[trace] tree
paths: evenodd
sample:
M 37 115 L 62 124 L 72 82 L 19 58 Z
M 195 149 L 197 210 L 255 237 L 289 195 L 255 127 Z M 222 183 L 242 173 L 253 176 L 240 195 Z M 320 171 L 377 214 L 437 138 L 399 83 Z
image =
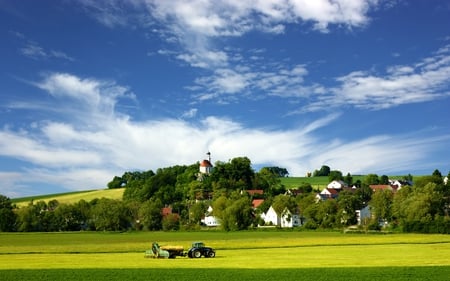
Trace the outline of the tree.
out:
M 278 177 L 286 177 L 290 174 L 289 173 L 286 168 L 282 168 L 278 167 L 274 166 L 276 167 L 263 167 L 260 171 L 266 170 Z
M 363 183 L 367 185 L 374 185 L 379 184 L 379 179 L 377 174 L 369 174 L 365 176 L 363 180 Z
M 273 201 L 272 206 L 277 214 L 281 214 L 284 210 L 286 208 L 292 213 L 296 212 L 297 206 L 297 204 L 294 197 L 283 195 L 279 195 L 275 197 Z
M 115 231 L 124 230 L 128 229 L 131 225 L 131 215 L 124 202 L 117 200 L 102 198 L 96 203 L 92 210 L 92 219 L 94 223 L 96 230 L 109 231 Z
M 193 223 L 198 224 L 200 223 L 202 218 L 205 214 L 207 210 L 207 206 L 208 207 L 204 202 L 200 201 L 190 206 L 189 211 L 189 222 Z
M 379 184 L 388 185 L 389 183 L 389 177 L 386 175 L 382 175 L 379 180 Z
M 1 195 L 0 196 L 0 232 L 8 232 L 15 231 L 16 215 L 13 210 L 13 207 L 11 201 L 8 197 Z
M 163 204 L 158 200 L 148 200 L 142 204 L 140 209 L 139 210 L 139 217 L 140 222 L 144 227 L 145 229 L 150 230 L 161 230 L 162 228 L 162 216 L 161 209 L 163 208 Z
M 233 200 L 233 203 L 227 207 L 224 211 L 224 215 L 221 219 L 221 224 L 222 228 L 226 231 L 239 230 L 243 230 L 247 229 L 251 226 L 253 222 L 252 213 L 252 206 L 250 198 L 243 196 L 237 200 Z
M 392 216 L 392 212 L 393 194 L 392 190 L 386 189 L 382 190 L 377 190 L 372 196 L 372 198 L 369 204 L 372 208 L 376 220 L 380 221 L 381 220 L 388 222 L 391 220 Z
M 334 180 L 342 180 L 344 179 L 341 171 L 335 170 L 332 171 L 331 170 L 328 176 L 328 179 L 330 182 Z
M 178 214 L 169 214 L 162 218 L 162 229 L 165 231 L 175 230 L 179 230 L 180 227 L 179 218 Z
M 340 216 L 340 221 L 343 225 L 347 226 L 349 225 L 353 225 L 357 223 L 356 210 L 359 210 L 363 206 L 362 201 L 357 194 L 353 194 L 352 192 L 342 191 L 337 199 L 338 207 L 338 213 Z
M 321 176 L 328 176 L 330 173 L 330 167 L 325 165 L 324 165 L 319 169 L 321 170 L 315 170 L 313 174 L 314 177 Z
M 350 173 L 346 173 L 348 174 L 344 177 L 343 181 L 349 186 L 352 186 L 353 184 L 353 178 Z

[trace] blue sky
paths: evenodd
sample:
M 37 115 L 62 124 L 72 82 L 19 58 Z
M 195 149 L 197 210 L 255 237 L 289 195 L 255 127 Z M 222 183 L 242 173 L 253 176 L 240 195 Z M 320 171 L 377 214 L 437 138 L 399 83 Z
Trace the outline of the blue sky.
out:
M 263 165 L 286 167 L 292 176 L 301 176 L 324 165 L 351 174 L 375 173 L 382 175 L 431 174 L 436 168 L 446 175 L 450 168 L 450 3 L 444 0 L 389 1 L 375 0 L 240 0 L 214 1 L 204 0 L 182 1 L 123 0 L 25 1 L 0 0 L 0 194 L 11 197 L 103 188 L 113 177 L 127 171 L 156 169 L 180 164 L 192 164 L 206 157 L 206 152 L 211 151 L 213 161 L 223 161 L 242 156 L 249 156 L 256 171 Z

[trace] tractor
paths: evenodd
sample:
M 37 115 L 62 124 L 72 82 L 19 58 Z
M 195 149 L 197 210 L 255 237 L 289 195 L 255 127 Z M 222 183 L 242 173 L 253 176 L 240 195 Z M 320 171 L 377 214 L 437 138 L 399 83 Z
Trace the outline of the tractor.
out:
M 203 242 L 194 242 L 193 244 L 192 242 L 192 247 L 189 249 L 187 254 L 189 258 L 199 258 L 203 256 L 207 258 L 214 258 L 215 256 L 215 250 L 210 247 L 206 247 Z
M 161 246 L 156 242 L 154 242 L 151 249 L 145 251 L 145 257 L 162 258 L 174 258 L 177 256 L 187 256 L 190 258 L 199 258 L 203 256 L 207 258 L 211 258 L 215 257 L 215 253 L 214 249 L 205 246 L 203 242 L 196 242 L 192 243 L 192 247 L 187 251 L 189 252 L 184 252 L 183 246 Z

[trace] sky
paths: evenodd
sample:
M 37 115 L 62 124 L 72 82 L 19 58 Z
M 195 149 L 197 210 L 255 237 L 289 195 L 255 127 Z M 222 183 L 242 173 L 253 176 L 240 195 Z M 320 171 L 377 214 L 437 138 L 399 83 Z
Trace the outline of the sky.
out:
M 109 181 L 127 171 L 143 171 L 179 165 L 191 165 L 206 158 L 209 150 L 213 161 L 225 162 L 236 157 L 249 157 L 256 172 L 263 166 L 279 166 L 287 169 L 291 176 L 300 176 L 326 165 L 345 174 L 412 175 L 430 174 L 437 168 L 446 176 L 450 169 L 450 2 L 446 0 L 222 0 L 165 0 L 43 0 L 0 0 L 0 193 L 11 198 L 73 191 L 105 188 Z

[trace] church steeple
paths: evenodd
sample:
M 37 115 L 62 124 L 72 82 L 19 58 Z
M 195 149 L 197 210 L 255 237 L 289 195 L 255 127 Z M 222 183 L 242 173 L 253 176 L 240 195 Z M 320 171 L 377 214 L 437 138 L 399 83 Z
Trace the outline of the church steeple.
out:
M 209 174 L 211 171 L 213 166 L 211 162 L 211 153 L 208 151 L 207 153 L 208 159 L 204 159 L 204 160 L 200 162 L 200 165 L 199 169 L 201 174 Z

